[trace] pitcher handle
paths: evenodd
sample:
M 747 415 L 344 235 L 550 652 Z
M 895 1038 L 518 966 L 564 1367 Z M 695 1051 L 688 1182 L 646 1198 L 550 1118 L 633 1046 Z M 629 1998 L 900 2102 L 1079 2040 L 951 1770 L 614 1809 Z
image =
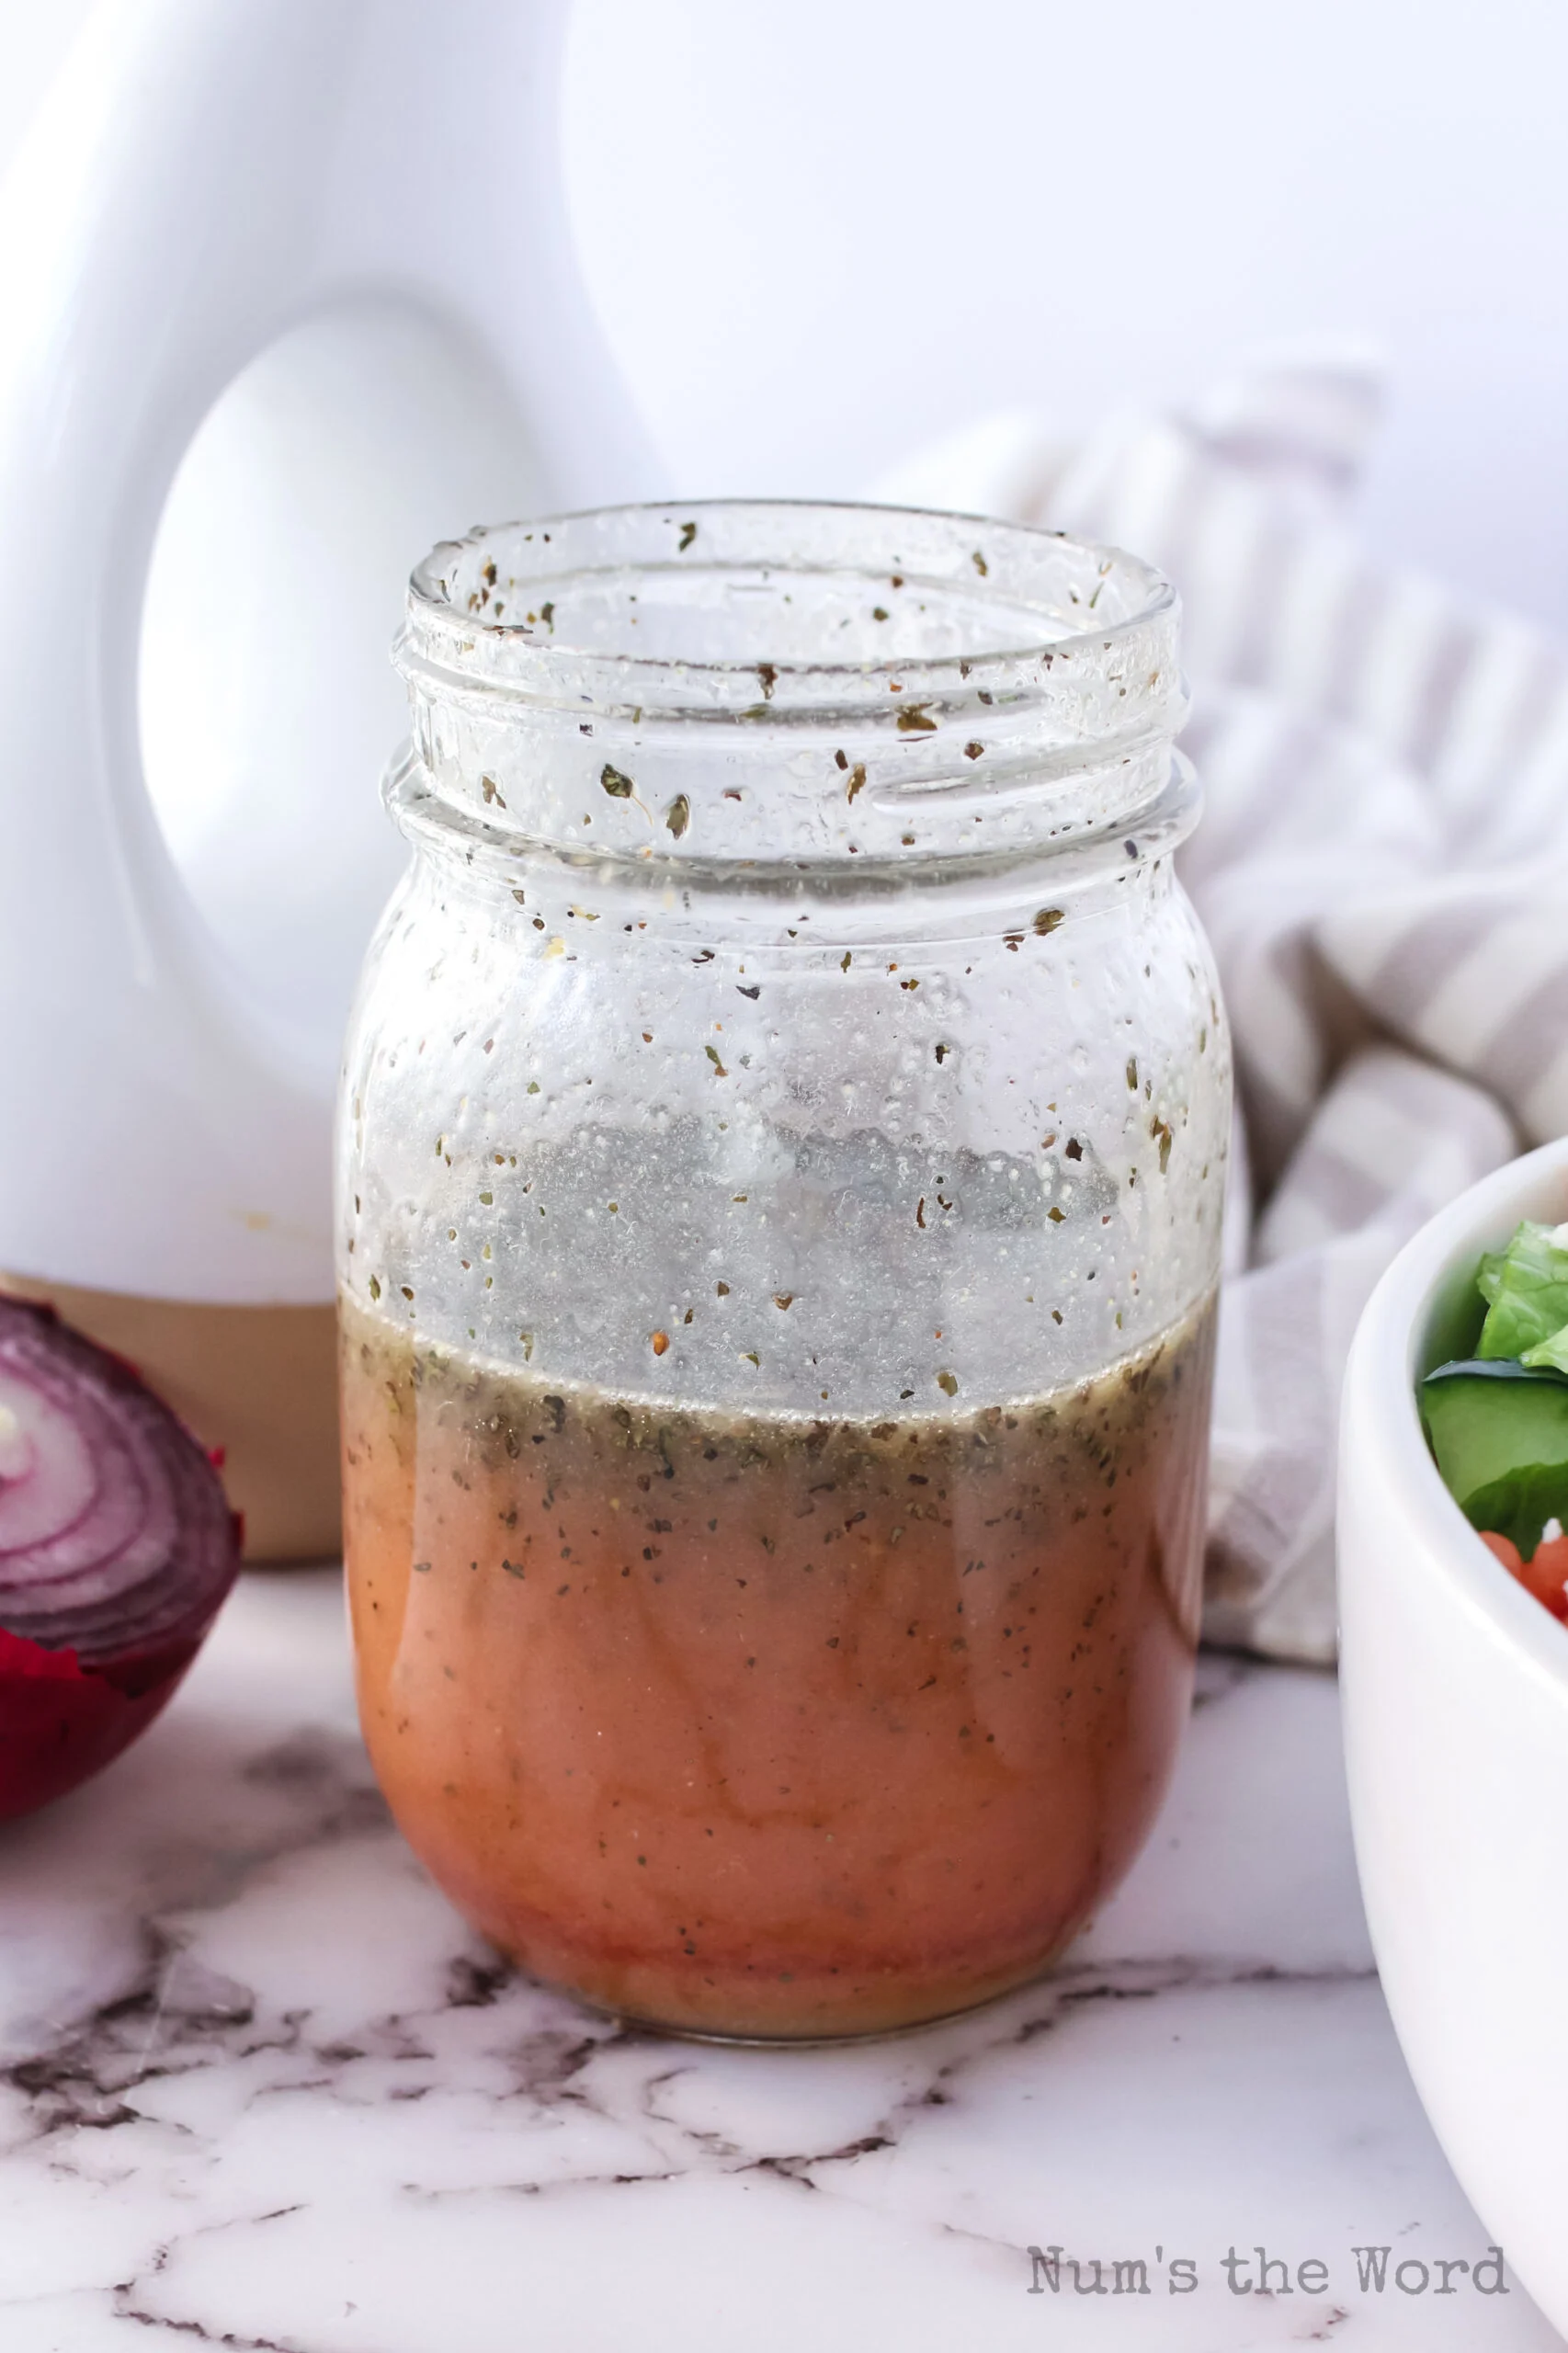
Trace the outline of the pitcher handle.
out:
M 555 60 L 563 10 L 551 0 L 450 14 L 421 0 L 108 0 L 91 19 L 0 192 L 0 699 L 8 737 L 0 762 L 0 1268 L 172 1299 L 301 1302 L 331 1296 L 329 1136 L 337 1041 L 301 1037 L 241 982 L 174 868 L 145 790 L 138 735 L 137 666 L 143 594 L 157 523 L 178 462 L 210 405 L 249 359 L 301 318 L 343 297 L 380 288 L 462 314 L 510 380 L 561 504 L 651 487 L 574 285 L 555 173 Z M 535 303 L 482 283 L 472 183 L 456 165 L 460 126 L 469 153 L 489 152 L 526 184 L 506 233 Z

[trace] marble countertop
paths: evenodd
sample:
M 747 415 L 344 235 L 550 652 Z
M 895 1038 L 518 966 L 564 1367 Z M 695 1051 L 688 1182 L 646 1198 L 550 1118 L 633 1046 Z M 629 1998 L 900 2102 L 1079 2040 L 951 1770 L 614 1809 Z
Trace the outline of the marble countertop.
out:
M 170 1715 L 108 1777 L 40 1819 L 0 1831 L 0 2345 L 6 2353 L 140 2353 L 201 2343 L 295 2353 L 780 2353 L 1053 2346 L 1201 2353 L 1312 2344 L 1519 2353 L 1561 2342 L 1511 2278 L 1506 2293 L 1400 2291 L 1394 2266 L 1483 2257 L 1487 2236 L 1449 2172 L 1406 2076 L 1373 1973 L 1349 1850 L 1332 1678 L 1209 1657 L 1176 1788 L 1151 1847 L 1127 1887 L 1052 1979 L 971 2018 L 871 2046 L 784 2052 L 692 2045 L 616 2026 L 505 1972 L 451 1913 L 390 1827 L 356 1733 L 337 1580 L 317 1573 L 247 1577 Z M 1390 2248 L 1384 2289 L 1360 2286 L 1356 2247 Z M 1290 2272 L 1256 2292 L 1259 2245 Z

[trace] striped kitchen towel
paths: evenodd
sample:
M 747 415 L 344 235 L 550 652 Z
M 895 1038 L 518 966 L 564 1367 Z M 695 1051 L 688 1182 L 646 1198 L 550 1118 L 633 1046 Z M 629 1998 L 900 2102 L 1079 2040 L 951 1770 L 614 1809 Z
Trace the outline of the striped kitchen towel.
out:
M 1119 421 L 1074 449 L 1025 419 L 992 423 L 884 481 L 878 494 L 1014 516 L 1127 546 L 1158 564 L 1181 589 L 1195 710 L 1185 740 L 1207 785 L 1207 816 L 1184 854 L 1184 877 L 1214 941 L 1234 1030 L 1240 1129 L 1221 1310 L 1205 1625 L 1210 1639 L 1283 1657 L 1328 1662 L 1335 1653 L 1333 1519 L 1337 1390 L 1355 1321 L 1377 1278 L 1403 1242 L 1442 1203 L 1526 1145 L 1568 1131 L 1568 658 L 1547 636 L 1507 614 L 1479 610 L 1426 578 L 1376 562 L 1346 526 L 1345 506 L 1381 405 L 1375 370 L 1347 359 L 1261 369 L 1184 414 Z

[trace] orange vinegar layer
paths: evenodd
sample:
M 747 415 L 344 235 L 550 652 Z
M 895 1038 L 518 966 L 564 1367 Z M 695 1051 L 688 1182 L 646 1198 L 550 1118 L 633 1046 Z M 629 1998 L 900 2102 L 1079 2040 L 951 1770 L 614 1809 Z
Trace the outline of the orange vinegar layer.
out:
M 1135 1856 L 1162 1799 L 1188 1703 L 1197 1625 L 1213 1314 L 1210 1302 L 1145 1351 L 1072 1392 L 962 1414 L 847 1423 L 692 1410 L 558 1383 L 430 1347 L 342 1302 L 346 1540 L 361 1719 L 375 1768 L 403 1832 L 458 1907 L 509 1956 L 604 2007 L 694 2031 L 785 2038 L 877 2031 L 952 2012 L 1029 1978 L 1081 1927 Z

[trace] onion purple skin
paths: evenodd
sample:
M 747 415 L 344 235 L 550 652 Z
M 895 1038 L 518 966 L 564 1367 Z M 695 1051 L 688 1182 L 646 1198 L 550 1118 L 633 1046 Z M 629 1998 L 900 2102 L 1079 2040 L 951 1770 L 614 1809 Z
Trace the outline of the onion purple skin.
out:
M 97 1671 L 81 1668 L 73 1653 L 45 1652 L 37 1644 L 22 1644 L 0 1630 L 0 1824 L 20 1818 L 71 1792 L 111 1763 L 154 1721 L 180 1686 L 200 1643 L 187 1644 L 182 1657 L 127 1663 L 126 1668 Z M 65 1674 L 40 1673 L 13 1653 L 25 1649 L 39 1659 L 67 1664 Z
M 74 1790 L 113 1760 L 156 1718 L 182 1682 L 239 1571 L 241 1531 L 214 1466 L 199 1441 L 129 1365 L 62 1323 L 51 1309 L 0 1294 L 0 1405 L 7 1409 L 0 1438 L 0 1823 L 28 1813 Z

